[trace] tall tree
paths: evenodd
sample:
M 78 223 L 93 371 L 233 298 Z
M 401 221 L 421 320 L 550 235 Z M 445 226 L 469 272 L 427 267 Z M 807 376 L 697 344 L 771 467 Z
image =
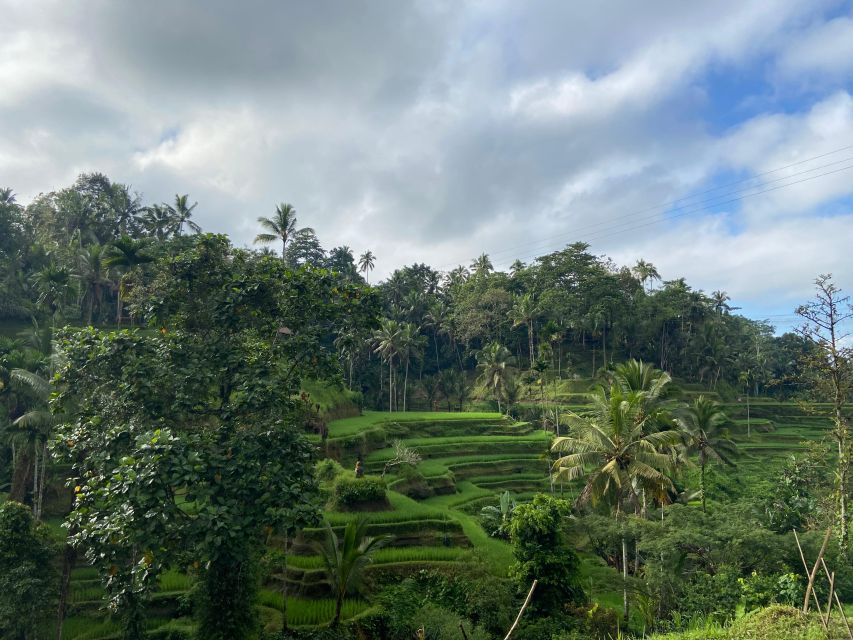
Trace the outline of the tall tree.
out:
M 582 504 L 604 501 L 611 507 L 617 522 L 622 522 L 626 506 L 630 500 L 639 501 L 638 492 L 645 488 L 654 493 L 662 486 L 673 487 L 669 475 L 673 465 L 671 457 L 660 449 L 679 444 L 681 434 L 675 430 L 647 432 L 647 419 L 643 410 L 643 392 L 627 394 L 615 384 L 608 389 L 600 388 L 592 395 L 592 408 L 584 414 L 569 413 L 568 424 L 571 436 L 559 437 L 554 442 L 551 450 L 563 454 L 553 463 L 556 474 L 567 481 L 583 478 L 587 481 L 577 501 Z M 626 621 L 629 613 L 627 583 L 628 561 L 627 538 L 623 527 L 622 540 L 623 612 Z
M 697 453 L 700 467 L 700 493 L 703 513 L 706 511 L 706 468 L 710 461 L 714 461 L 733 466 L 733 459 L 737 452 L 737 446 L 728 436 L 728 432 L 725 426 L 730 422 L 719 404 L 701 394 L 691 406 L 684 409 L 677 414 L 677 422 L 684 433 L 688 451 Z
M 285 253 L 287 246 L 293 235 L 297 230 L 297 224 L 296 211 L 292 204 L 284 203 L 280 203 L 276 208 L 275 214 L 271 217 L 259 217 L 258 222 L 265 231 L 257 235 L 255 239 L 255 243 L 269 244 L 273 242 L 280 241 L 282 246 L 282 259 L 285 260 Z M 306 227 L 307 230 L 314 231 Z
M 400 351 L 400 337 L 402 328 L 399 322 L 395 320 L 385 318 L 380 320 L 380 327 L 374 332 L 375 352 L 379 354 L 382 359 L 388 363 L 389 405 L 389 412 L 394 411 L 395 387 L 394 362 Z
M 511 369 L 514 359 L 509 350 L 504 346 L 497 343 L 493 343 L 479 352 L 477 359 L 480 372 L 480 380 L 484 387 L 492 392 L 498 404 L 498 411 L 501 412 L 501 402 L 504 396 L 506 386 L 512 374 Z
M 132 276 L 140 265 L 152 262 L 154 258 L 145 251 L 148 243 L 142 239 L 137 240 L 127 236 L 122 236 L 109 247 L 107 256 L 103 261 L 103 265 L 109 268 L 116 268 L 120 271 L 119 283 L 116 300 L 116 321 L 120 326 L 122 319 L 122 304 L 127 292 Z
M 797 331 L 813 348 L 805 358 L 804 363 L 809 382 L 820 398 L 831 402 L 832 436 L 837 445 L 836 497 L 839 546 L 842 557 L 847 558 L 849 554 L 849 520 L 848 505 L 850 486 L 851 443 L 850 428 L 844 411 L 853 386 L 853 349 L 846 345 L 850 334 L 845 328 L 845 324 L 853 318 L 853 307 L 848 296 L 842 295 L 842 291 L 833 283 L 831 275 L 821 275 L 815 280 L 816 294 L 815 299 L 797 308 L 796 313 L 804 319 L 804 325 Z
M 640 258 L 631 270 L 635 277 L 639 280 L 640 284 L 644 286 L 646 282 L 649 282 L 649 291 L 651 291 L 651 285 L 654 280 L 660 280 L 661 278 L 657 268 L 652 264 Z
M 524 325 L 527 331 L 529 361 L 531 371 L 535 363 L 534 338 L 534 323 L 540 312 L 540 310 L 534 298 L 532 293 L 526 293 L 520 296 L 517 296 L 510 311 L 509 316 L 513 323 L 513 328 Z
M 365 279 L 369 284 L 369 273 L 374 269 L 376 258 L 372 251 L 369 250 L 360 255 L 358 265 L 360 271 L 365 274 Z
M 183 252 L 155 266 L 152 281 L 136 291 L 150 330 L 109 332 L 67 329 L 63 337 L 62 391 L 55 401 L 64 418 L 56 445 L 74 467 L 70 485 L 79 487 L 69 523 L 79 531 L 73 538 L 101 574 L 113 608 L 125 613 L 126 628 L 141 638 L 143 604 L 162 570 L 193 556 L 201 563 L 198 606 L 199 636 L 213 640 L 241 640 L 255 633 L 254 598 L 259 584 L 255 565 L 268 526 L 275 532 L 315 523 L 319 508 L 313 470 L 313 448 L 301 431 L 306 409 L 298 396 L 302 378 L 327 375 L 338 369 L 335 355 L 321 343 L 347 326 L 361 326 L 376 310 L 366 289 L 345 284 L 328 272 L 289 271 L 278 259 L 233 249 L 223 236 L 201 235 Z
M 92 244 L 80 251 L 76 269 L 72 275 L 79 282 L 79 290 L 80 304 L 83 310 L 83 320 L 85 324 L 92 324 L 95 315 L 100 315 L 105 290 L 111 286 L 112 282 L 109 278 L 109 269 L 106 263 L 104 247 L 98 244 Z
M 176 193 L 174 205 L 172 209 L 174 212 L 174 223 L 176 226 L 176 235 L 183 235 L 184 224 L 192 231 L 197 234 L 201 232 L 201 228 L 198 224 L 191 220 L 194 210 L 199 203 L 196 202 L 191 205 L 188 204 L 188 194 L 180 195 Z

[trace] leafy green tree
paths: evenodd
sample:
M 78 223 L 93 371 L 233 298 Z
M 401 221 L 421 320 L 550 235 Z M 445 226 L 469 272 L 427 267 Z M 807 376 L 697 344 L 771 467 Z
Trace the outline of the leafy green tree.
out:
M 372 555 L 390 540 L 387 536 L 367 537 L 367 525 L 365 521 L 347 523 L 342 537 L 340 540 L 331 525 L 326 522 L 326 537 L 324 543 L 318 548 L 323 560 L 329 585 L 336 600 L 335 613 L 330 626 L 336 628 L 340 621 L 343 602 L 347 594 L 356 587 L 363 574 L 364 569 L 372 560 Z
M 700 467 L 700 492 L 703 512 L 706 511 L 706 487 L 705 476 L 707 464 L 712 461 L 734 466 L 733 458 L 737 455 L 737 446 L 728 436 L 727 424 L 729 420 L 718 403 L 701 394 L 691 406 L 681 411 L 676 418 L 679 426 L 684 431 L 687 449 L 697 454 Z
M 0 505 L 0 636 L 9 640 L 26 640 L 37 637 L 38 630 L 47 618 L 56 598 L 57 582 L 54 566 L 55 546 L 45 526 L 37 522 L 29 508 L 19 503 L 10 501 Z
M 199 563 L 199 636 L 208 639 L 239 639 L 251 636 L 257 621 L 252 608 L 258 584 L 254 567 L 266 532 L 313 524 L 319 511 L 312 461 L 315 450 L 302 434 L 303 408 L 298 396 L 302 376 L 330 375 L 337 367 L 335 353 L 321 342 L 346 326 L 358 326 L 376 312 L 368 294 L 355 286 L 347 287 L 329 273 L 289 272 L 279 260 L 233 249 L 222 236 L 199 235 L 190 249 L 157 265 L 152 283 L 134 291 L 134 305 L 145 314 L 152 331 L 101 332 L 94 329 L 67 330 L 62 339 L 64 391 L 56 398 L 56 410 L 66 414 L 57 447 L 74 468 L 75 504 L 69 519 L 74 542 L 85 549 L 88 559 L 100 570 L 113 609 L 123 613 L 126 638 L 140 638 L 145 602 L 163 568 L 185 562 Z
M 284 262 L 291 268 L 296 268 L 306 264 L 316 268 L 321 268 L 326 264 L 327 260 L 326 252 L 321 245 L 315 233 L 312 229 L 303 228 L 295 231 L 290 238 L 285 254 Z
M 518 505 L 513 511 L 509 527 L 510 539 L 516 561 L 511 570 L 511 575 L 517 582 L 520 590 L 527 590 L 534 579 L 539 581 L 531 607 L 542 613 L 552 613 L 560 610 L 568 604 L 579 604 L 585 602 L 585 595 L 581 585 L 580 560 L 567 541 L 564 532 L 564 521 L 572 511 L 567 501 L 545 494 L 537 494 L 531 502 Z

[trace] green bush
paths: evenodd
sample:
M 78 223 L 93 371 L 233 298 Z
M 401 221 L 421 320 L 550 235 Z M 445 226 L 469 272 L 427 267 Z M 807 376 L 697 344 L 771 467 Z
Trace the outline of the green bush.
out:
M 382 506 L 387 504 L 386 485 L 384 479 L 373 476 L 365 476 L 361 478 L 356 478 L 352 476 L 342 475 L 335 480 L 333 495 L 334 506 L 339 509 L 348 510 L 356 510 L 365 508 Z
M 336 478 L 344 473 L 344 468 L 335 460 L 330 458 L 326 458 L 317 463 L 315 472 L 317 480 L 321 483 L 334 481 Z

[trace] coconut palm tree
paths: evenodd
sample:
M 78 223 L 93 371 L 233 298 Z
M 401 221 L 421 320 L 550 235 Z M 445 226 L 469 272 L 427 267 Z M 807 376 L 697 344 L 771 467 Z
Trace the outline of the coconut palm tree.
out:
M 680 411 L 676 419 L 679 427 L 683 430 L 688 451 L 697 452 L 700 468 L 700 493 L 703 513 L 706 511 L 706 491 L 705 474 L 708 463 L 713 461 L 734 466 L 733 458 L 737 455 L 737 446 L 728 436 L 727 424 L 729 420 L 717 402 L 701 394 L 691 406 Z
M 108 276 L 108 268 L 105 263 L 104 246 L 97 244 L 91 244 L 78 254 L 78 264 L 72 276 L 79 282 L 79 288 L 80 304 L 84 311 L 83 319 L 86 324 L 92 324 L 96 310 L 99 316 L 103 299 L 104 289 L 110 287 L 112 283 Z
M 638 502 L 640 492 L 645 488 L 652 492 L 658 491 L 661 486 L 673 487 L 669 476 L 672 470 L 672 458 L 661 450 L 677 445 L 681 440 L 681 434 L 674 429 L 647 433 L 643 407 L 643 392 L 626 394 L 618 385 L 612 384 L 608 389 L 600 388 L 592 394 L 592 408 L 583 414 L 568 413 L 569 436 L 557 438 L 552 446 L 552 451 L 562 454 L 553 464 L 556 477 L 570 481 L 583 477 L 587 480 L 578 500 L 580 504 L 606 502 L 610 507 L 619 522 L 629 501 Z M 627 573 L 627 538 L 623 535 L 622 541 L 623 597 L 624 617 L 628 618 Z
M 421 349 L 425 341 L 425 337 L 421 335 L 418 327 L 411 322 L 402 323 L 399 334 L 399 344 L 398 353 L 405 369 L 403 395 L 403 411 L 407 411 L 407 396 L 408 376 L 411 360 L 420 356 Z
M 527 328 L 530 369 L 532 370 L 535 364 L 534 339 L 534 323 L 540 312 L 536 301 L 531 293 L 527 293 L 516 297 L 512 308 L 508 313 L 509 318 L 513 321 L 513 328 L 523 325 Z
M 315 233 L 309 226 L 298 230 L 297 225 L 296 210 L 291 204 L 285 203 L 281 203 L 276 208 L 275 214 L 270 218 L 260 216 L 257 220 L 266 231 L 257 235 L 254 241 L 256 243 L 268 244 L 277 241 L 281 241 L 282 245 L 282 259 L 284 259 L 288 243 L 298 231 Z
M 487 275 L 495 269 L 487 253 L 483 253 L 472 261 L 471 270 L 475 275 Z
M 71 275 L 67 268 L 49 264 L 33 274 L 30 279 L 39 295 L 37 301 L 49 314 L 54 319 L 65 306 L 68 295 Z
M 506 347 L 495 342 L 479 352 L 477 356 L 478 367 L 481 371 L 480 380 L 484 387 L 491 390 L 497 402 L 499 412 L 502 412 L 501 402 L 508 380 L 511 374 L 511 369 L 514 359 L 510 351 Z
M 143 229 L 151 236 L 160 241 L 165 241 L 177 228 L 176 218 L 177 214 L 174 208 L 168 205 L 162 204 L 155 204 L 145 208 L 140 217 L 140 222 Z
M 640 259 L 631 270 L 634 275 L 640 282 L 644 286 L 647 280 L 649 283 L 649 291 L 651 291 L 651 287 L 652 281 L 656 280 L 660 281 L 661 279 L 659 272 L 653 264 Z
M 400 348 L 400 339 L 401 327 L 400 323 L 395 320 L 384 318 L 379 320 L 380 328 L 374 332 L 373 336 L 375 344 L 374 352 L 379 354 L 382 359 L 388 363 L 389 379 L 389 412 L 393 411 L 394 407 L 394 359 L 399 354 Z
M 117 294 L 116 321 L 120 326 L 122 317 L 122 305 L 124 296 L 129 285 L 129 279 L 138 266 L 144 264 L 152 262 L 154 258 L 144 252 L 148 242 L 141 239 L 134 239 L 127 236 L 123 236 L 111 244 L 108 250 L 108 254 L 102 264 L 108 268 L 116 268 L 121 274 L 119 278 L 119 285 Z
M 358 262 L 359 270 L 365 274 L 365 279 L 369 284 L 369 272 L 373 270 L 375 266 L 375 262 L 376 258 L 372 251 L 368 250 L 361 255 Z
M 174 218 L 175 230 L 177 235 L 182 235 L 185 223 L 193 232 L 197 234 L 201 232 L 201 227 L 191 219 L 193 211 L 199 203 L 195 202 L 190 207 L 188 204 L 188 194 L 180 195 L 176 194 L 175 199 L 175 203 L 172 208 Z
M 11 436 L 15 443 L 30 450 L 30 456 L 32 460 L 33 490 L 32 498 L 33 514 L 39 520 L 42 512 L 48 456 L 48 444 L 52 428 L 57 423 L 56 416 L 52 415 L 47 405 L 50 394 L 50 385 L 47 379 L 34 372 L 24 369 L 11 369 L 10 374 L 10 381 L 13 387 L 26 396 L 26 411 L 12 422 L 13 430 Z
M 388 536 L 367 537 L 366 533 L 367 523 L 363 520 L 358 522 L 349 522 L 344 530 L 343 538 L 339 539 L 331 525 L 326 522 L 326 537 L 324 542 L 318 549 L 326 569 L 326 579 L 336 599 L 335 613 L 330 625 L 334 629 L 340 623 L 343 601 L 347 594 L 356 587 L 363 574 L 364 568 L 371 563 L 373 554 L 389 541 Z

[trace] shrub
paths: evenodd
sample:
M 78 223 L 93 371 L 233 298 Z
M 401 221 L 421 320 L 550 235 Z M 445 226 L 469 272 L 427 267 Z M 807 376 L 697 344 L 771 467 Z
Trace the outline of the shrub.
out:
M 361 478 L 356 478 L 351 476 L 343 475 L 336 479 L 333 492 L 334 506 L 339 509 L 348 510 L 356 510 L 374 507 L 382 507 L 387 505 L 386 486 L 385 481 L 381 478 L 373 476 L 365 476 Z
M 330 458 L 326 458 L 317 463 L 315 472 L 317 480 L 322 483 L 334 481 L 337 477 L 344 473 L 344 468 L 335 460 Z

